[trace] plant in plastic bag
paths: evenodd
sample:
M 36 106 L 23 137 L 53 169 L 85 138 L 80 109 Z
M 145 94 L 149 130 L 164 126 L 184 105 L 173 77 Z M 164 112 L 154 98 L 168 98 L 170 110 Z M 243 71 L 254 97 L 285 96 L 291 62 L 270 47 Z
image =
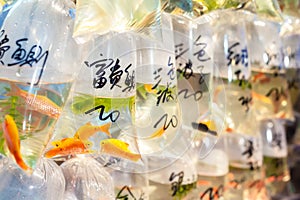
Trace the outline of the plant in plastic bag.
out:
M 101 164 L 92 158 L 88 157 L 76 157 L 71 159 L 70 159 L 63 163 L 61 167 L 63 171 L 66 182 L 66 189 L 64 199 L 73 200 L 88 200 L 109 199 L 113 200 L 115 196 L 114 195 L 114 186 L 113 181 L 109 173 L 105 171 Z
M 74 36 L 78 41 L 83 42 L 87 41 L 96 35 L 102 35 L 111 31 L 122 32 L 126 30 L 132 30 L 139 31 L 143 32 L 145 27 L 158 27 L 160 24 L 160 18 L 161 4 L 159 0 L 148 1 L 144 0 L 128 0 L 120 1 L 114 0 L 110 1 L 102 0 L 78 0 L 76 4 L 76 21 L 74 31 Z
M 0 129 L 0 152 L 8 156 L 8 150 L 12 152 L 12 157 L 26 170 L 34 168 L 52 134 L 53 127 L 60 115 L 63 107 L 68 96 L 73 79 L 78 71 L 80 58 L 79 49 L 72 37 L 73 20 L 69 13 L 70 9 L 74 7 L 74 3 L 68 0 L 61 1 L 39 0 L 25 0 L 14 3 L 2 23 L 0 36 L 1 44 L 0 89 L 0 121 L 2 125 Z M 7 141 L 14 141 L 11 143 Z
M 2 167 L 0 163 L 0 176 L 1 180 L 0 185 L 0 191 L 1 195 L 0 199 L 9 199 L 38 200 L 42 199 L 53 200 L 63 200 L 64 191 L 65 185 L 65 180 L 62 171 L 58 165 L 54 161 L 47 159 L 42 159 L 37 163 L 36 168 L 29 178 L 26 173 L 16 166 L 13 162 L 6 158 L 5 158 L 0 161 L 4 163 Z

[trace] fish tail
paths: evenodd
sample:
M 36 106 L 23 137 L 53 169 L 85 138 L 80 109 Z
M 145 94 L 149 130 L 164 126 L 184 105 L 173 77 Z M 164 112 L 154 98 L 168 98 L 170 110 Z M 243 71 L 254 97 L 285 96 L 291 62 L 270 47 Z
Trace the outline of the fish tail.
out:
M 165 131 L 163 127 L 161 128 L 155 132 L 151 135 L 148 137 L 151 139 L 158 137 L 161 137 L 159 136 L 163 135 L 164 131 Z
M 140 159 L 141 159 L 141 155 L 139 154 L 131 154 L 130 157 L 130 159 L 136 162 L 137 161 Z
M 112 137 L 110 132 L 109 131 L 109 130 L 111 126 L 111 122 L 106 124 L 102 126 L 101 127 L 101 131 L 105 133 L 105 134 L 111 138 Z
M 26 164 L 22 158 L 22 156 L 20 155 L 15 155 L 14 158 L 15 156 L 15 160 L 18 165 L 24 170 L 27 171 L 31 171 L 32 169 Z

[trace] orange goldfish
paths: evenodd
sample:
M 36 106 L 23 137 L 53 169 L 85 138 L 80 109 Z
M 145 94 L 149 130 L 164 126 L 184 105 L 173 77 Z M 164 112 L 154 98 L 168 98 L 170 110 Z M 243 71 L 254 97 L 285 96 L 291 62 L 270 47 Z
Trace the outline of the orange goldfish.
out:
M 224 130 L 229 133 L 233 132 L 233 129 L 229 127 L 228 127 Z
M 254 100 L 258 100 L 263 102 L 267 104 L 272 104 L 272 100 L 269 98 L 265 96 L 260 94 L 253 91 L 252 92 L 252 96 Z
M 212 184 L 210 181 L 204 180 L 198 180 L 197 182 L 197 186 L 208 186 Z
M 16 124 L 13 118 L 9 115 L 5 115 L 5 120 L 4 120 L 2 125 L 4 138 L 5 138 L 6 144 L 10 152 L 13 156 L 16 162 L 22 169 L 26 171 L 30 171 L 32 170 L 31 168 L 27 166 L 22 157 L 20 150 L 20 142 L 18 129 Z
M 88 150 L 88 147 L 92 144 L 89 142 L 83 142 L 82 140 L 74 138 L 64 138 L 63 140 L 57 141 L 52 142 L 52 145 L 55 146 L 54 148 L 46 152 L 45 155 L 46 158 L 50 158 L 59 155 L 64 156 L 72 154 L 76 154 L 89 153 L 93 151 Z
M 161 128 L 156 131 L 150 136 L 149 137 L 150 139 L 162 136 L 164 134 L 165 130 L 164 126 L 161 127 Z
M 104 125 L 98 126 L 94 126 L 89 122 L 79 128 L 75 134 L 74 137 L 78 139 L 85 140 L 86 140 L 91 136 L 95 134 L 95 133 L 100 131 L 103 132 L 110 137 L 111 137 L 111 135 L 109 131 L 109 129 L 111 126 L 111 122 L 108 123 Z
M 149 93 L 156 94 L 159 92 L 157 90 L 152 88 L 154 86 L 151 84 L 144 84 L 144 86 L 145 90 Z
M 261 83 L 266 83 L 270 82 L 270 78 L 265 75 L 264 73 L 260 72 L 259 73 L 253 76 L 252 81 L 254 82 L 259 81 Z
M 108 139 L 105 139 L 100 142 L 102 152 L 105 153 L 109 154 L 113 156 L 128 159 L 133 161 L 137 161 L 142 157 L 140 156 L 142 155 L 131 152 L 128 148 L 129 144 L 120 140 L 112 138 Z
M 22 98 L 23 98 L 27 105 L 28 105 L 34 110 L 53 118 L 57 119 L 60 115 L 62 109 L 56 104 L 48 98 L 44 96 L 40 95 L 37 95 L 29 93 L 21 89 L 15 85 L 12 85 L 12 91 L 11 91 L 5 95 L 10 96 L 19 96 Z

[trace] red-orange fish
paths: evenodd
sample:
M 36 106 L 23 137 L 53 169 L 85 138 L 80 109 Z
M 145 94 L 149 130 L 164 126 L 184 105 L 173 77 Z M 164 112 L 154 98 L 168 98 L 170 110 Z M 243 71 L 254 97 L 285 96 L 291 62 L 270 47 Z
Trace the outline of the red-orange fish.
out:
M 252 77 L 252 81 L 255 82 L 259 81 L 259 83 L 266 83 L 270 82 L 271 79 L 264 74 L 265 73 L 260 72 L 259 73 L 255 75 Z
M 13 84 L 11 88 L 13 89 L 8 93 L 5 95 L 10 96 L 19 96 L 24 99 L 24 100 L 26 103 L 30 108 L 43 114 L 51 117 L 57 119 L 60 115 L 62 109 L 56 104 L 48 98 L 44 96 L 40 95 L 37 95 L 29 93 L 21 89 L 15 85 Z
M 224 130 L 229 133 L 233 132 L 233 129 L 229 127 L 228 127 Z
M 82 140 L 74 138 L 64 138 L 63 140 L 57 141 L 52 142 L 52 143 L 55 147 L 52 149 L 46 152 L 45 155 L 46 158 L 50 158 L 58 155 L 63 156 L 71 155 L 76 154 L 90 153 L 91 151 L 87 148 L 92 144 L 86 141 L 84 143 Z
M 21 154 L 20 149 L 20 142 L 18 129 L 16 124 L 13 118 L 9 115 L 5 115 L 5 119 L 2 124 L 3 131 L 3 135 L 5 139 L 6 143 L 7 146 L 10 152 L 13 156 L 16 162 L 23 170 L 28 171 L 29 171 L 33 170 L 29 167 L 27 165 L 24 161 Z

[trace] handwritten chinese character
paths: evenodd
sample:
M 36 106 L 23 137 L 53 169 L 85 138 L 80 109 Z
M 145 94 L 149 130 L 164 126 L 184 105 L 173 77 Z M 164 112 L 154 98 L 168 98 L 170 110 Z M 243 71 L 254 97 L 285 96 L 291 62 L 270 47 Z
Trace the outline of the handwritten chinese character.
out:
M 97 89 L 102 88 L 106 85 L 107 81 L 107 79 L 105 76 L 106 72 L 104 71 L 111 66 L 113 64 L 114 60 L 110 58 L 111 59 L 106 59 L 107 58 L 103 59 L 97 60 L 96 61 L 90 64 L 88 63 L 90 62 L 86 61 L 84 62 L 87 67 L 94 67 L 97 69 L 96 76 L 93 80 L 93 87 Z M 100 54 L 100 56 L 103 56 L 103 54 Z
M 241 105 L 246 107 L 246 112 L 250 111 L 249 110 L 249 103 L 251 103 L 252 99 L 252 97 L 245 97 L 243 96 L 239 98 L 238 101 L 241 101 Z
M 123 92 L 127 91 L 129 92 L 133 89 L 135 88 L 135 72 L 133 69 L 132 74 L 132 75 L 129 74 L 128 69 L 130 67 L 128 67 L 124 70 L 127 75 L 125 81 L 125 85 L 128 86 L 121 91 Z
M 272 140 L 270 145 L 272 146 L 270 147 L 279 147 L 277 148 L 282 149 L 282 145 L 281 142 L 282 144 L 281 137 L 282 139 L 282 134 L 278 132 L 277 132 L 273 133 L 273 135 Z
M 33 45 L 30 49 L 29 51 L 28 51 L 22 47 L 23 43 L 28 41 L 28 39 L 27 38 L 23 38 L 16 41 L 16 44 L 18 47 L 14 52 L 11 57 L 12 60 L 15 60 L 15 62 L 10 63 L 6 66 L 13 66 L 18 65 L 21 67 L 27 65 L 31 67 L 33 67 L 33 64 L 36 64 L 42 61 L 42 64 L 41 69 L 39 74 L 38 79 L 34 84 L 34 85 L 38 85 L 43 74 L 46 63 L 48 56 L 48 50 L 47 50 L 44 52 L 41 46 Z
M 171 67 L 168 73 L 166 74 L 169 75 L 170 79 L 170 80 L 174 80 L 176 77 L 175 69 L 173 63 L 171 59 L 171 56 L 169 56 L 168 63 L 168 67 Z
M 161 90 L 160 89 L 157 93 L 158 97 L 157 96 L 157 101 L 156 105 L 159 106 L 160 103 L 164 103 L 174 99 L 172 92 L 169 87 L 169 82 L 167 86 L 165 89 Z
M 158 81 L 152 88 L 153 89 L 157 88 L 160 83 L 162 79 L 160 74 L 159 74 L 162 70 L 162 68 L 158 68 L 160 69 L 155 70 L 153 74 L 155 75 L 154 80 L 160 79 Z
M 4 30 L 1 30 L 0 35 L 1 40 L 0 43 L 0 61 L 2 65 L 4 65 L 4 61 L 3 63 L 2 59 L 5 54 L 10 48 L 10 46 L 8 45 L 4 45 L 9 42 L 9 38 L 7 37 L 7 33 L 6 35 Z M 5 36 L 4 37 L 4 38 L 1 37 Z
M 178 193 L 176 192 L 179 192 L 181 185 L 183 181 L 184 173 L 183 171 L 179 172 L 178 174 L 175 174 L 173 171 L 169 178 L 170 183 L 172 180 L 173 182 L 171 184 L 171 190 L 173 191 L 172 196 L 174 196 Z M 173 180 L 177 177 L 178 177 L 177 181 L 175 181 Z
M 189 48 L 185 48 L 184 50 L 183 46 L 184 48 L 184 44 L 182 43 L 175 45 L 175 59 L 177 60 L 179 58 L 189 50 Z
M 114 86 L 122 87 L 116 84 L 120 81 L 120 80 L 123 73 L 123 70 L 120 70 L 121 66 L 119 64 L 120 60 L 118 59 L 117 59 L 114 66 L 110 68 L 111 73 L 109 77 L 110 78 L 111 88 L 109 89 L 113 89 Z M 130 65 L 126 68 L 131 67 L 131 64 L 128 64 Z
M 246 67 L 248 67 L 248 52 L 246 47 L 240 51 L 242 52 L 240 53 L 236 52 L 235 53 L 234 48 L 240 45 L 240 43 L 238 42 L 236 42 L 228 48 L 228 52 L 227 59 L 228 61 L 227 66 L 230 66 L 232 64 L 238 65 L 240 63 Z
M 238 81 L 239 82 L 239 86 L 242 87 L 243 85 L 247 85 L 248 84 L 246 79 L 245 76 L 245 75 L 240 76 L 242 71 L 241 70 L 237 70 L 233 73 L 235 74 Z
M 253 155 L 253 151 L 255 150 L 253 145 L 253 141 L 249 140 L 247 140 L 247 144 L 246 142 L 245 146 L 247 149 L 241 154 L 243 155 L 247 155 L 247 158 L 251 158 Z
M 266 50 L 264 55 L 266 56 L 264 56 L 266 65 L 269 65 L 272 60 L 277 58 L 278 55 L 273 53 L 274 54 L 272 54 L 268 52 Z
M 203 62 L 205 62 L 211 59 L 212 58 L 208 57 L 204 58 L 206 54 L 206 51 L 205 50 L 207 46 L 207 43 L 201 42 L 200 41 L 200 40 L 202 36 L 200 34 L 195 41 L 194 44 L 194 45 L 198 47 L 198 46 L 201 47 L 199 51 L 196 52 L 192 55 L 197 56 L 198 61 Z
M 133 200 L 137 200 L 135 196 L 133 194 L 128 186 L 124 186 L 118 193 L 116 197 L 116 199 L 129 200 L 129 197 L 133 198 Z

